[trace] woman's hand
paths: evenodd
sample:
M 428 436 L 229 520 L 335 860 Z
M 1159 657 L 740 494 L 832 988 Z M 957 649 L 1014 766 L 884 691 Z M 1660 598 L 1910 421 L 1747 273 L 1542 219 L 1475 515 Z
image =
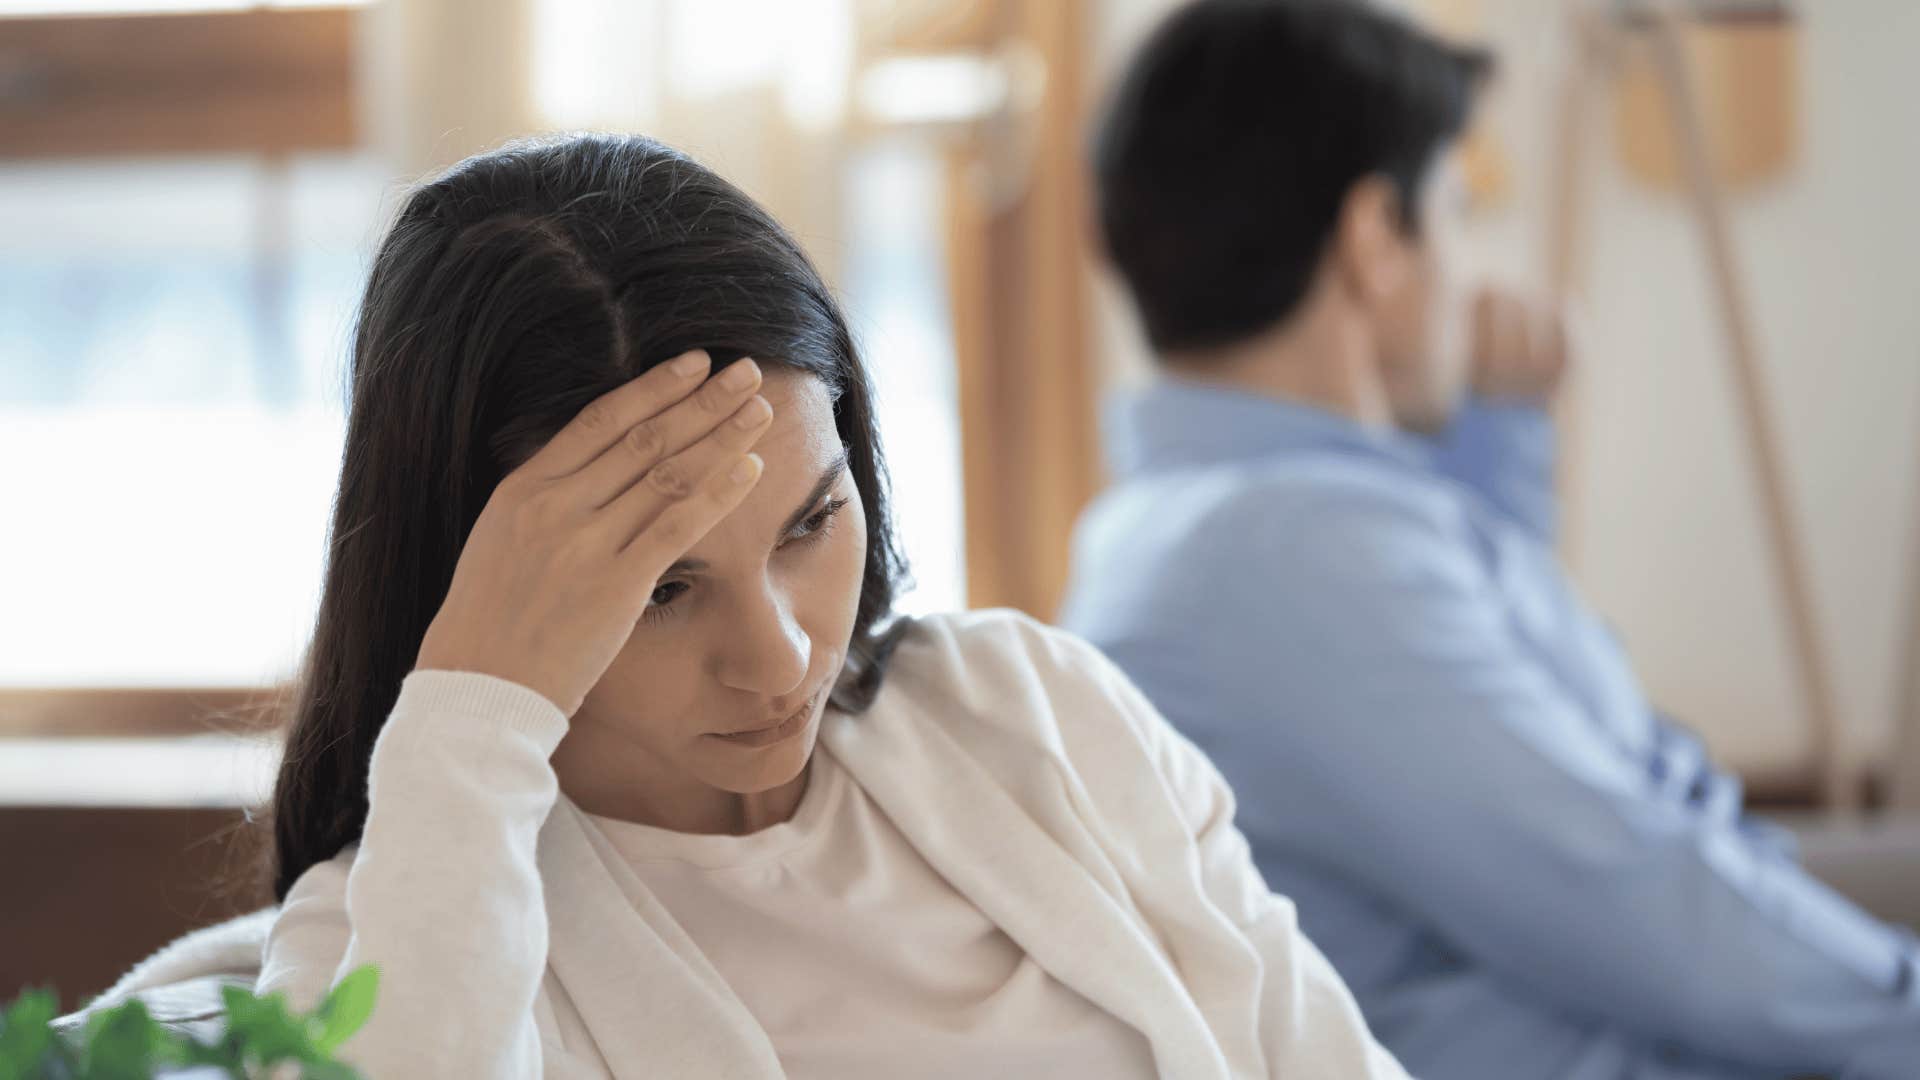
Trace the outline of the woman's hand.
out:
M 744 358 L 703 384 L 711 359 L 698 350 L 661 365 L 593 402 L 525 463 L 504 478 L 493 492 L 461 551 L 447 596 L 423 638 L 415 668 L 484 672 L 528 686 L 572 716 L 626 642 L 663 573 L 744 497 L 760 476 L 762 462 L 748 450 L 766 432 L 772 409 L 756 392 L 762 379 L 757 365 Z

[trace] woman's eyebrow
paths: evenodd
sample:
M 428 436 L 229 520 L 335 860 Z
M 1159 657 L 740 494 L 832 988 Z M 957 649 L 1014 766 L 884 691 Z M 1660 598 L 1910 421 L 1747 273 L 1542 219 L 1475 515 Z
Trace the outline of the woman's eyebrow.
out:
M 780 532 L 782 536 L 790 532 L 806 518 L 812 508 L 837 482 L 841 474 L 848 468 L 849 460 L 846 452 L 842 449 L 825 469 L 804 502 L 794 511 Z M 696 573 L 706 570 L 709 564 L 704 560 L 690 557 L 678 560 L 662 573 L 662 578 L 684 573 Z
M 843 448 L 823 471 L 815 485 L 806 498 L 792 514 L 781 530 L 780 536 L 789 533 L 807 517 L 812 509 L 835 484 L 848 467 L 848 456 Z

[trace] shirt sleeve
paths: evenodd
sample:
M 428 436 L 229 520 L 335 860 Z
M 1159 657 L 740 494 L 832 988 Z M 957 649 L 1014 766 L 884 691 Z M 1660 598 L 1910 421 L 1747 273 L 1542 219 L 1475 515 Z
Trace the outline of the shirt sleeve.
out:
M 1117 666 L 1089 646 L 1085 646 L 1085 665 L 1146 745 L 1160 779 L 1172 795 L 1195 844 L 1203 888 L 1214 905 L 1245 933 L 1261 957 L 1268 981 L 1261 992 L 1260 1040 L 1270 1076 L 1335 1075 L 1373 1080 L 1405 1080 L 1407 1074 L 1390 1052 L 1374 1038 L 1348 988 L 1327 959 L 1299 927 L 1293 903 L 1271 891 L 1254 862 L 1247 841 L 1235 824 L 1236 803 L 1232 790 L 1204 752 L 1173 728 Z
M 372 1017 L 342 1048 L 340 1056 L 370 1077 L 437 1076 L 520 1078 L 542 1075 L 542 1049 L 533 1006 L 546 966 L 548 928 L 535 852 L 538 833 L 558 794 L 549 758 L 567 729 L 567 717 L 542 695 L 516 683 L 479 673 L 426 670 L 409 673 L 373 752 L 369 783 L 369 815 L 356 853 L 313 867 L 295 883 L 268 940 L 259 990 L 284 990 L 297 1006 L 310 1009 L 339 978 L 365 964 L 377 965 L 381 974 Z
M 1678 796 L 1588 714 L 1538 651 L 1519 637 L 1487 568 L 1433 510 L 1368 494 L 1295 513 L 1289 542 L 1264 552 L 1265 573 L 1206 594 L 1220 625 L 1271 630 L 1208 637 L 1231 715 L 1285 725 L 1262 764 L 1273 783 L 1241 790 L 1242 806 L 1287 853 L 1334 869 L 1422 920 L 1453 947 L 1544 1000 L 1616 1022 L 1647 1037 L 1732 1062 L 1894 1080 L 1920 1061 L 1920 1006 L 1911 941 L 1860 912 L 1726 816 Z M 1281 526 L 1256 514 L 1211 532 L 1272 542 Z
M 1523 402 L 1500 402 L 1468 397 L 1447 429 L 1432 442 L 1432 460 L 1441 473 L 1472 490 L 1544 542 L 1552 543 L 1557 529 L 1557 499 L 1554 486 L 1556 443 L 1553 424 L 1544 406 Z

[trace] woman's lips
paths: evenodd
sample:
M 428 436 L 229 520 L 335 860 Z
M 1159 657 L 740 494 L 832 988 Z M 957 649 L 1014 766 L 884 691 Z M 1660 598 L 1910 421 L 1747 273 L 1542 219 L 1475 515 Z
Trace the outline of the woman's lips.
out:
M 716 734 L 709 736 L 732 744 L 751 747 L 761 747 L 780 742 L 797 734 L 805 727 L 812 713 L 819 694 L 816 690 L 816 695 L 792 715 L 776 724 L 765 728 L 736 733 Z

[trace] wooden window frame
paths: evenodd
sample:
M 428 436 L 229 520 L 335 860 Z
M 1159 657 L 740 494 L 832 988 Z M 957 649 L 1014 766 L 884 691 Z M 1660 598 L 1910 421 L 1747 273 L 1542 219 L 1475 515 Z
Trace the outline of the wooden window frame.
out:
M 336 7 L 91 16 L 0 17 L 0 161 L 253 154 L 272 164 L 295 152 L 349 151 L 363 144 L 355 82 L 358 8 L 344 4 Z M 285 687 L 0 687 L 0 738 L 182 735 L 258 730 L 272 725 Z

